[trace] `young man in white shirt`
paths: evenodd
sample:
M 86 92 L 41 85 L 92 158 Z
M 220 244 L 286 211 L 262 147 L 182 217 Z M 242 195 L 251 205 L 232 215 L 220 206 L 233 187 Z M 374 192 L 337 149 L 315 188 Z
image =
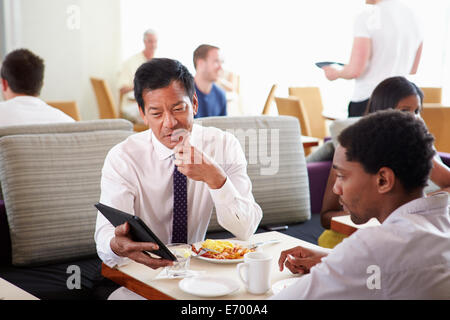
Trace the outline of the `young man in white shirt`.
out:
M 5 101 L 0 103 L 0 126 L 22 125 L 67 122 L 74 122 L 75 120 L 61 111 L 46 104 L 45 102 L 38 98 L 43 85 L 44 73 L 44 63 L 42 59 L 27 49 L 20 49 L 10 52 L 5 58 L 0 71 L 2 94 Z
M 434 152 L 432 135 L 428 132 L 424 123 L 412 114 L 395 110 L 381 111 L 365 117 L 342 132 L 338 138 L 339 144 L 334 155 L 333 164 L 337 177 L 333 190 L 339 196 L 342 207 L 356 224 L 362 224 L 373 218 L 377 219 L 382 225 L 359 230 L 339 244 L 327 255 L 300 247 L 296 247 L 282 252 L 279 261 L 280 271 L 286 267 L 293 273 L 305 274 L 296 283 L 271 298 L 276 299 L 450 299 L 450 226 L 448 193 L 444 192 L 433 196 L 425 197 L 424 191 L 431 168 Z
M 203 127 L 193 123 L 194 116 L 199 108 L 192 75 L 182 64 L 175 60 L 155 58 L 144 64 L 136 71 L 134 92 L 138 102 L 142 119 L 149 126 L 150 130 L 133 135 L 110 150 L 106 158 L 102 172 L 100 202 L 140 217 L 164 243 L 177 242 L 193 243 L 204 240 L 213 207 L 215 207 L 219 223 L 239 239 L 248 239 L 255 231 L 262 217 L 262 210 L 253 198 L 251 182 L 247 174 L 247 161 L 238 140 L 231 134 L 212 127 Z M 109 266 L 127 264 L 128 258 L 154 268 L 172 265 L 171 261 L 152 258 L 142 252 L 155 250 L 157 246 L 153 243 L 138 243 L 131 240 L 127 223 L 115 228 L 98 212 L 95 236 L 98 255 Z M 177 198 L 174 192 L 175 177 L 186 178 L 186 191 L 184 224 L 186 228 L 183 241 L 174 240 L 179 226 L 174 218 Z M 176 134 L 183 130 L 186 134 L 180 137 Z

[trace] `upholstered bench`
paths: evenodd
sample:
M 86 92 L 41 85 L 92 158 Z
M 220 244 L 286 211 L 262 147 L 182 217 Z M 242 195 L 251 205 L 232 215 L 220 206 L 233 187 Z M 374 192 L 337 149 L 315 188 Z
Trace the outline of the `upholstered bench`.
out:
M 0 127 L 0 180 L 3 196 L 4 206 L 0 213 L 1 251 L 0 276 L 41 299 L 104 299 L 116 285 L 100 276 L 100 261 L 96 253 L 94 234 L 97 211 L 93 205 L 98 201 L 100 194 L 100 177 L 104 159 L 110 148 L 132 134 L 132 124 L 125 120 L 98 120 L 64 124 Z M 68 286 L 67 282 L 73 271 L 69 266 L 77 266 L 81 276 L 79 289 Z

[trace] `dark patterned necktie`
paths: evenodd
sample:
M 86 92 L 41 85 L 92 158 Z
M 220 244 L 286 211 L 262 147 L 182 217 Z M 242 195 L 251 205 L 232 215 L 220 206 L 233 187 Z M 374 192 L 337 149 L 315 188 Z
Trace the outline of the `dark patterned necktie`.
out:
M 177 166 L 175 166 L 173 177 L 174 202 L 173 205 L 173 220 L 172 239 L 172 243 L 187 243 L 187 177 L 178 171 Z

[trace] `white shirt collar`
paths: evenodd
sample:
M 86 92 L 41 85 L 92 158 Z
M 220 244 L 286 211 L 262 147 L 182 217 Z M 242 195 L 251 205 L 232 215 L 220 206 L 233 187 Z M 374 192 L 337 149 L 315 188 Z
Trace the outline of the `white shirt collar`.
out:
M 392 212 L 385 220 L 383 224 L 395 222 L 398 216 L 405 214 L 414 214 L 421 213 L 425 211 L 429 211 L 435 209 L 441 208 L 449 205 L 449 197 L 447 192 L 441 192 L 434 195 L 426 197 L 422 197 L 409 202 L 401 206 Z
M 25 95 L 26 96 L 17 96 L 11 99 L 7 100 L 8 101 L 12 102 L 13 101 L 17 101 L 29 103 L 38 104 L 45 104 L 45 102 L 39 98 L 37 97 Z

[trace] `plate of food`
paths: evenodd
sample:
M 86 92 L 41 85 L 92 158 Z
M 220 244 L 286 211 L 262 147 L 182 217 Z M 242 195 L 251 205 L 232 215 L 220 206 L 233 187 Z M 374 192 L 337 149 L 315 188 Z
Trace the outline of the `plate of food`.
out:
M 249 245 L 242 241 L 234 240 L 216 240 L 208 239 L 204 241 L 192 246 L 192 250 L 194 253 L 196 258 L 210 262 L 215 263 L 219 263 L 226 264 L 244 262 L 244 254 L 257 250 L 254 248 L 250 248 Z

